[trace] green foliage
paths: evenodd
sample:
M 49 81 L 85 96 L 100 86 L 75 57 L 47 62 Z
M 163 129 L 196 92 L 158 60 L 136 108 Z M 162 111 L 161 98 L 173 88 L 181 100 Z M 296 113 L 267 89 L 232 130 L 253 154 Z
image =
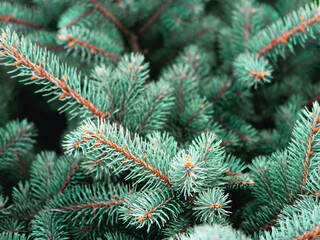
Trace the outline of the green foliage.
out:
M 319 128 L 320 116 L 318 76 L 319 66 L 319 45 L 318 41 L 320 13 L 315 1 L 277 0 L 271 2 L 260 0 L 220 1 L 196 0 L 76 0 L 16 0 L 0 2 L 0 66 L 0 239 L 221 239 L 287 239 L 317 239 L 320 233 L 319 218 Z M 58 120 L 45 120 L 47 113 L 59 110 L 68 127 L 62 131 Z M 33 90 L 49 97 L 49 108 L 44 107 L 45 102 L 28 96 Z M 12 120 L 26 117 L 35 122 L 40 136 L 37 145 L 35 126 L 26 120 Z M 55 138 L 45 132 L 52 129 L 58 132 Z M 62 143 L 62 151 L 49 141 Z
M 222 216 L 228 215 L 230 212 L 226 210 L 229 206 L 228 205 L 231 201 L 227 199 L 228 195 L 224 193 L 221 189 L 217 188 L 213 188 L 201 193 L 195 200 L 195 205 L 194 209 L 196 214 L 196 217 L 202 222 L 213 223 Z
M 234 66 L 238 80 L 241 84 L 247 87 L 249 87 L 253 86 L 256 88 L 259 83 L 269 83 L 271 80 L 272 67 L 271 67 L 269 62 L 264 58 L 262 57 L 258 58 L 258 56 L 253 54 L 240 54 L 234 63 Z
M 78 52 L 81 52 L 81 57 L 83 61 L 85 60 L 88 62 L 92 61 L 99 62 L 104 62 L 108 61 L 115 62 L 118 58 L 121 53 L 123 48 L 119 42 L 116 42 L 107 35 L 104 35 L 99 32 L 91 31 L 88 29 L 76 27 L 72 27 L 70 28 L 63 28 L 59 33 L 59 39 L 61 40 L 62 44 L 66 46 L 68 53 L 72 53 L 74 57 L 79 56 Z
M 15 162 L 21 162 L 21 156 L 32 149 L 35 140 L 32 138 L 36 136 L 36 131 L 33 123 L 28 123 L 26 119 L 20 121 L 17 120 L 8 122 L 4 127 L 0 129 L 0 168 L 5 168 L 12 165 Z
M 35 238 L 36 239 L 60 240 L 64 240 L 69 239 L 67 235 L 63 230 L 63 222 L 59 219 L 55 220 L 53 215 L 49 212 L 43 212 L 38 215 L 35 218 L 31 223 L 33 227 L 32 228 L 32 232 L 31 236 Z

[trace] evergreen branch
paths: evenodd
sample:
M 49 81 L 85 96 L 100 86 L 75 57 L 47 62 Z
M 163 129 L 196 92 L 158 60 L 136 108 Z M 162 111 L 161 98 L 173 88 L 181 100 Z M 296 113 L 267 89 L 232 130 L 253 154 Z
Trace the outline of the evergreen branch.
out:
M 75 172 L 79 167 L 79 165 L 77 161 L 76 164 L 75 162 L 69 174 L 68 175 L 67 179 L 65 180 L 60 190 L 59 191 L 58 196 L 63 193 L 66 187 L 70 181 Z
M 180 237 L 182 237 L 186 231 L 190 228 L 192 228 L 193 225 L 189 224 L 191 225 L 186 226 L 182 231 L 175 235 L 174 240 L 180 239 Z
M 191 124 L 194 119 L 198 116 L 204 107 L 203 103 L 194 114 L 188 119 L 184 125 L 184 127 L 186 127 L 190 124 Z
M 65 240 L 70 239 L 67 234 L 64 230 L 64 225 L 61 219 L 55 218 L 55 216 L 51 213 L 42 211 L 42 212 L 34 218 L 31 222 L 32 229 L 31 236 L 35 238 L 35 239 L 60 240 Z
M 211 186 L 217 186 L 221 185 L 220 179 L 227 169 L 221 162 L 220 159 L 224 153 L 222 148 L 220 147 L 221 141 L 217 141 L 215 134 L 209 133 L 201 135 L 193 141 L 188 150 L 182 150 L 176 154 L 172 161 L 172 167 L 169 175 L 172 180 L 175 187 L 184 197 L 186 199 L 189 197 L 193 197 L 195 193 L 198 193 L 205 190 Z
M 224 159 L 223 162 L 227 165 L 227 169 L 228 169 L 226 172 L 227 175 L 232 176 L 235 178 L 238 178 L 241 174 L 242 176 L 243 172 L 247 167 L 242 161 L 233 155 L 228 154 Z
M 111 12 L 107 9 L 97 0 L 90 0 L 93 5 L 95 5 L 98 9 L 99 10 L 108 18 L 123 32 L 126 36 L 130 36 L 132 34 L 118 19 L 113 16 Z
M 19 165 L 21 169 L 22 175 L 24 180 L 26 180 L 26 174 L 22 160 L 21 156 L 15 152 L 14 151 L 14 155 L 18 158 L 19 162 Z
M 69 48 L 73 47 L 75 44 L 78 45 L 82 46 L 89 49 L 91 55 L 94 55 L 95 53 L 99 53 L 105 56 L 113 61 L 117 61 L 118 57 L 111 54 L 104 50 L 99 48 L 96 46 L 89 43 L 85 41 L 79 40 L 75 38 L 74 39 L 70 33 L 67 37 L 63 35 L 61 35 L 60 34 L 59 39 L 63 41 L 67 40 L 69 42 L 68 45 Z
M 49 19 L 44 16 L 44 14 L 37 9 L 36 8 L 32 8 L 26 7 L 22 5 L 16 4 L 11 1 L 8 2 L 2 1 L 0 7 L 1 5 L 0 12 L 0 22 L 2 22 L 7 25 L 11 23 L 13 24 L 13 27 L 25 27 L 39 30 L 40 29 L 44 29 L 45 27 L 48 23 Z
M 59 95 L 59 99 L 71 99 L 74 101 L 65 105 L 62 109 L 70 108 L 77 103 L 96 116 L 106 119 L 110 116 L 110 112 L 103 112 L 96 104 L 100 105 L 105 108 L 109 101 L 103 102 L 100 98 L 101 93 L 97 92 L 93 93 L 95 88 L 86 82 L 81 87 L 80 82 L 80 76 L 76 75 L 74 69 L 64 68 L 66 69 L 61 68 L 58 61 L 54 55 L 52 55 L 46 51 L 41 50 L 24 39 L 19 40 L 19 39 L 15 33 L 11 34 L 9 29 L 3 33 L 0 42 L 2 58 L 8 58 L 9 64 L 23 70 L 23 76 L 28 75 L 33 76 L 28 80 L 34 83 L 47 85 L 50 83 L 52 84 L 51 88 L 58 89 L 63 92 Z M 45 88 L 40 91 L 49 91 Z M 60 73 L 65 71 L 67 73 Z M 58 95 L 55 91 L 54 94 Z M 58 77 L 63 74 L 60 78 Z
M 71 21 L 66 25 L 69 27 L 71 27 L 80 21 L 84 18 L 88 16 L 89 15 L 94 12 L 94 8 L 91 8 L 89 9 L 79 16 Z
M 122 87 L 122 92 L 116 96 L 113 97 L 113 101 L 114 105 L 118 107 L 120 110 L 118 115 L 119 123 L 122 123 L 127 112 L 129 112 L 133 108 L 132 104 L 144 87 L 143 85 L 148 77 L 148 64 L 143 64 L 144 58 L 142 55 L 136 54 L 131 54 L 130 56 L 126 55 L 122 57 L 118 65 L 118 71 L 120 82 L 118 78 L 113 86 L 109 86 L 113 83 L 108 80 L 110 85 L 107 87 L 113 88 L 116 92 L 120 91 L 114 88 L 116 87 Z
M 279 220 L 279 224 L 271 228 L 271 232 L 264 232 L 264 236 L 262 239 L 268 240 L 277 239 L 289 239 L 300 240 L 313 239 L 317 239 L 320 234 L 319 212 L 319 208 L 313 201 L 313 209 L 295 208 L 290 209 L 291 213 L 286 215 Z
M 151 18 L 149 18 L 145 24 L 137 31 L 138 35 L 142 35 L 151 25 L 155 22 L 170 4 L 173 1 L 171 0 L 166 0 L 161 6 L 154 14 Z
M 182 205 L 173 193 L 173 192 L 165 190 L 156 190 L 151 193 L 149 192 L 139 192 L 130 196 L 128 196 L 125 200 L 127 207 L 122 209 L 122 217 L 125 222 L 128 222 L 129 225 L 133 225 L 140 228 L 147 226 L 147 231 L 149 232 L 151 225 L 155 223 L 160 228 L 169 220 L 175 219 L 182 210 Z
M 196 39 L 200 37 L 211 30 L 211 28 L 209 27 L 205 27 L 205 28 L 195 33 L 187 39 L 183 41 L 180 45 L 183 47 L 183 46 L 187 46 L 188 44 L 192 42 Z
M 165 239 L 181 240 L 184 236 L 189 236 L 195 223 L 194 219 L 193 219 L 190 211 L 186 212 L 188 213 L 183 213 L 178 216 L 174 221 L 170 221 L 165 227 L 163 230 L 163 232 L 166 237 Z
M 305 6 L 293 11 L 282 19 L 280 19 L 258 33 L 250 41 L 250 51 L 254 53 L 259 57 L 266 56 L 272 57 L 274 60 L 279 53 L 283 57 L 285 57 L 286 49 L 289 48 L 293 53 L 293 45 L 299 43 L 303 46 L 306 41 L 309 37 L 314 38 L 314 33 L 320 28 L 314 24 L 320 22 L 320 12 L 317 5 L 314 3 L 304 5 Z
M 33 197 L 37 200 L 41 201 L 43 203 L 49 199 L 50 199 L 52 183 L 53 178 L 55 178 L 54 173 L 54 169 L 57 157 L 55 153 L 53 152 L 49 152 L 45 151 L 47 152 L 41 152 L 32 163 L 31 168 L 30 179 L 30 183 L 32 191 Z M 54 195 L 56 194 L 55 192 Z
M 319 150 L 318 141 L 319 135 L 318 133 L 320 125 L 320 112 L 319 103 L 315 102 L 312 109 L 313 111 L 312 113 L 305 109 L 296 124 L 293 131 L 293 137 L 292 141 L 289 145 L 290 159 L 290 167 L 294 177 L 290 180 L 292 180 L 292 188 L 298 191 L 297 186 L 301 186 L 303 193 L 305 193 L 305 189 L 306 181 L 308 176 L 308 172 L 312 171 L 318 164 L 318 154 Z
M 37 135 L 33 124 L 28 123 L 26 119 L 25 119 L 20 122 L 18 120 L 7 123 L 5 127 L 0 129 L 0 166 L 5 167 L 11 164 L 14 159 L 18 159 L 23 175 L 25 176 L 24 168 L 23 167 L 20 156 L 31 149 L 34 142 L 35 141 L 31 138 Z
M 124 205 L 124 200 L 127 195 L 131 195 L 135 190 L 131 189 L 131 190 L 127 187 L 123 187 L 119 185 L 106 187 L 101 185 L 85 186 L 79 186 L 79 185 L 65 191 L 65 192 L 58 197 L 52 200 L 49 206 L 46 211 L 49 212 L 55 212 L 60 215 L 66 220 L 69 220 L 76 216 L 80 214 L 86 215 L 89 218 L 85 219 L 81 219 L 81 224 L 92 224 L 97 218 L 100 224 L 102 220 L 106 220 L 108 222 L 117 222 L 119 213 L 119 208 Z
M 137 181 L 142 181 L 141 173 L 144 172 L 144 178 L 147 176 L 153 180 L 149 184 L 156 180 L 157 184 L 164 183 L 168 186 L 172 187 L 171 179 L 162 172 L 165 170 L 164 166 L 159 164 L 159 159 L 166 157 L 165 153 L 155 149 L 153 145 L 143 142 L 142 139 L 137 135 L 135 136 L 134 141 L 131 140 L 128 133 L 124 135 L 122 126 L 119 131 L 115 124 L 111 125 L 108 123 L 102 122 L 97 126 L 89 120 L 82 125 L 77 132 L 70 136 L 65 145 L 70 154 L 75 148 L 80 148 L 85 151 L 86 147 L 89 147 L 93 156 L 102 156 L 107 152 L 108 154 L 104 157 L 99 159 L 109 161 L 108 165 L 116 164 L 121 171 L 127 169 L 132 172 L 126 178 L 141 178 Z M 74 142 L 75 137 L 78 138 L 82 138 L 83 144 L 79 145 L 78 141 Z M 158 169 L 152 164 L 156 164 L 160 167 Z M 137 151 L 139 145 L 142 150 Z M 164 160 L 163 164 L 169 160 Z
M 211 239 L 223 239 L 228 240 L 226 239 L 241 240 L 248 240 L 252 239 L 248 237 L 242 232 L 234 229 L 223 221 L 220 220 L 213 224 L 208 224 L 195 226 L 192 233 L 191 233 L 189 237 L 185 237 L 181 238 L 184 240 L 201 239 L 206 239 L 209 235 Z
M 211 188 L 213 189 L 208 189 L 208 190 L 201 193 L 195 200 L 195 207 L 194 205 L 193 209 L 195 212 L 196 216 L 201 222 L 205 222 L 212 223 L 218 218 L 220 218 L 229 214 L 230 212 L 225 209 L 227 208 L 231 208 L 227 205 L 232 201 L 226 199 L 228 198 L 228 194 L 225 194 L 224 191 L 218 188 Z
M 0 237 L 1 239 L 10 240 L 29 240 L 32 238 L 30 238 L 24 234 L 20 234 L 16 232 L 2 232 L 1 234 L 0 232 Z
M 313 239 L 318 239 L 318 237 L 320 234 L 320 226 L 317 226 L 312 229 L 308 231 L 296 238 L 293 239 L 296 240 L 307 240 L 312 238 Z
M 271 74 L 273 70 L 266 58 L 259 57 L 253 54 L 246 53 L 244 54 L 240 54 L 237 58 L 234 63 L 234 66 L 238 80 L 243 86 L 248 87 L 254 86 L 256 89 L 258 84 L 263 82 L 268 83 L 270 82 L 272 78 Z
M 133 110 L 129 112 L 125 119 L 124 125 L 134 132 L 140 135 L 145 135 L 153 131 L 162 130 L 174 103 L 174 99 L 171 92 L 170 86 L 162 81 L 158 81 L 160 82 L 147 84 L 145 90 L 137 99 L 134 106 L 133 105 Z
M 230 82 L 225 83 L 227 84 L 221 83 L 220 84 L 221 90 L 211 99 L 209 101 L 210 103 L 214 103 L 215 102 L 220 98 L 225 96 L 225 93 L 230 86 Z
M 318 22 L 319 24 L 320 18 L 320 13 L 318 12 L 315 16 L 305 21 L 305 19 L 304 15 L 301 15 L 301 24 L 297 25 L 297 26 L 286 32 L 283 32 L 282 35 L 277 38 L 278 39 L 271 38 L 271 42 L 265 47 L 258 52 L 257 55 L 260 57 L 264 55 L 277 46 L 283 43 L 283 44 L 287 44 L 288 43 L 288 39 L 294 35 L 300 32 L 304 34 L 306 33 L 306 28 L 313 24 Z
M 35 23 L 31 22 L 26 20 L 20 19 L 14 17 L 14 14 L 9 15 L 11 16 L 0 16 L 0 21 L 2 21 L 6 24 L 10 23 L 11 22 L 17 24 L 24 25 L 32 28 L 39 29 L 43 29 L 44 27 L 45 26 Z
M 227 182 L 227 184 L 234 185 L 243 185 L 244 186 L 249 185 L 253 185 L 254 183 L 254 181 L 252 180 L 248 180 L 250 181 L 231 181 Z
M 66 44 L 69 52 L 73 51 L 74 56 L 78 56 L 78 51 L 80 51 L 83 58 L 86 57 L 87 62 L 90 62 L 92 57 L 97 61 L 105 60 L 102 58 L 106 58 L 115 63 L 118 59 L 118 55 L 122 52 L 122 47 L 108 36 L 96 31 L 91 31 L 87 29 L 78 27 L 74 27 L 70 28 L 65 28 L 60 31 L 59 40 Z
M 317 116 L 316 114 L 316 118 L 314 124 L 315 125 L 311 125 L 311 132 L 308 139 L 309 141 L 305 144 L 307 145 L 305 161 L 304 163 L 305 165 L 305 169 L 303 172 L 303 178 L 302 180 L 305 185 L 306 181 L 307 173 L 310 163 L 310 159 L 311 157 L 314 153 L 312 144 L 313 142 L 314 136 L 319 130 L 318 125 L 320 120 L 320 116 Z
M 138 131 L 138 134 L 140 134 L 143 130 L 147 122 L 151 116 L 153 112 L 154 112 L 157 105 L 160 101 L 167 93 L 168 92 L 164 91 L 159 94 L 161 95 L 156 96 L 152 103 L 151 107 L 144 119 Z

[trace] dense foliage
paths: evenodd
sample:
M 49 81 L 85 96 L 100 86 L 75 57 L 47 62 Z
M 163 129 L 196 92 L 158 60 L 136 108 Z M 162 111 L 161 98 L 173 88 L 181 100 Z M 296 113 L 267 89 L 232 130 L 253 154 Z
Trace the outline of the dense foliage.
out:
M 317 239 L 320 234 L 320 134 L 320 93 L 318 79 L 319 65 L 320 9 L 313 0 L 277 0 L 273 1 L 253 0 L 61 0 L 12 0 L 0 2 L 0 191 L 0 239 L 22 240 L 27 239 L 222 239 Z M 45 98 L 38 97 L 31 92 L 41 93 Z

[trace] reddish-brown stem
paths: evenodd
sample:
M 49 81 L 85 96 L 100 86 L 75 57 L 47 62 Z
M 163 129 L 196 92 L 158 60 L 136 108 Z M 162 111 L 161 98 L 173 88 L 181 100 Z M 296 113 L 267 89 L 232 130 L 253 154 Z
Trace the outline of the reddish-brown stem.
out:
M 94 8 L 92 8 L 88 10 L 78 17 L 72 21 L 67 24 L 68 27 L 71 27 L 72 26 L 84 18 L 91 14 L 94 10 Z
M 278 215 L 277 217 L 271 220 L 259 229 L 266 231 L 270 230 L 272 226 L 274 226 L 277 222 L 279 218 L 278 219 Z
M 26 180 L 26 174 L 23 164 L 21 156 L 15 152 L 14 153 L 16 157 L 17 157 L 19 161 L 19 165 L 21 169 L 22 175 L 24 180 Z
M 197 111 L 188 119 L 184 126 L 185 127 L 186 127 L 191 124 L 196 117 L 201 111 L 204 107 L 204 105 L 201 105 Z
M 139 217 L 138 221 L 141 222 L 145 221 L 146 218 L 152 218 L 152 213 L 158 209 L 158 208 L 167 204 L 168 204 L 174 200 L 175 200 L 176 197 L 174 197 L 172 198 L 167 200 L 159 204 L 144 214 L 144 216 Z
M 107 201 L 101 203 L 97 202 L 93 202 L 80 204 L 73 205 L 66 207 L 58 209 L 51 209 L 51 211 L 69 211 L 73 210 L 80 209 L 92 208 L 94 213 L 95 213 L 95 209 L 99 207 L 112 207 L 118 203 L 123 203 L 123 200 L 119 199 L 115 199 Z
M 212 103 L 216 102 L 218 99 L 224 96 L 225 96 L 226 89 L 227 90 L 230 86 L 230 82 L 227 82 L 225 86 L 223 83 L 220 84 L 221 88 L 221 90 L 217 95 L 213 97 L 210 101 Z
M 9 16 L 0 16 L 0 21 L 2 21 L 6 24 L 8 24 L 10 22 L 17 24 L 25 25 L 26 26 L 37 29 L 43 29 L 44 27 L 45 26 L 35 23 L 25 20 L 15 18 L 13 14 L 10 15 L 12 16 L 7 17 Z
M 314 125 L 310 124 L 311 128 L 311 133 L 306 143 L 304 140 L 303 143 L 305 143 L 307 147 L 306 150 L 306 155 L 304 165 L 305 163 L 305 170 L 303 170 L 303 180 L 302 178 L 303 184 L 306 184 L 307 172 L 310 165 L 310 159 L 313 154 L 314 154 L 312 146 L 313 144 L 313 140 L 314 136 L 319 130 L 320 129 L 316 126 L 318 125 L 320 120 L 320 116 L 316 115 L 315 117 L 315 121 Z M 303 191 L 303 193 L 305 193 L 305 189 L 306 188 L 302 187 Z
M 295 240 L 301 240 L 314 239 L 318 239 L 318 237 L 320 234 L 320 227 L 317 225 L 316 227 L 309 231 L 305 233 L 294 239 Z
M 191 225 L 186 226 L 182 231 L 175 236 L 174 240 L 178 239 L 183 233 L 187 231 L 187 229 L 188 229 L 193 226 L 193 224 L 189 224 Z
M 87 42 L 73 38 L 71 35 L 68 35 L 67 37 L 69 42 L 68 47 L 72 47 L 75 44 L 83 46 L 89 49 L 91 54 L 99 53 L 105 56 L 113 61 L 117 61 L 118 57 L 111 54 L 106 51 L 95 46 Z M 60 35 L 59 38 L 63 40 L 65 37 L 64 35 Z
M 68 175 L 67 178 L 63 184 L 58 194 L 58 197 L 62 192 L 63 194 L 63 192 L 70 181 L 75 172 L 78 167 L 79 169 L 79 164 L 77 163 L 75 163 Z
M 271 50 L 282 43 L 286 44 L 288 43 L 288 39 L 294 35 L 295 34 L 300 32 L 302 33 L 306 33 L 306 29 L 305 28 L 317 22 L 319 23 L 320 21 L 320 13 L 317 13 L 315 16 L 306 21 L 305 20 L 303 15 L 301 15 L 301 19 L 302 23 L 292 29 L 287 32 L 283 32 L 281 36 L 280 37 L 276 39 L 272 38 L 270 43 L 260 51 L 256 54 L 259 56 L 262 56 L 266 54 Z
M 120 153 L 126 157 L 122 164 L 124 164 L 130 160 L 134 160 L 133 161 L 141 166 L 154 174 L 162 180 L 169 186 L 173 186 L 170 178 L 169 178 L 154 167 L 149 164 L 144 160 L 146 159 L 143 160 L 133 154 L 130 153 L 128 149 L 124 149 L 120 146 L 113 142 L 107 139 L 101 134 L 98 132 L 94 131 L 90 134 L 85 128 L 81 129 L 87 134 L 83 136 L 84 140 L 82 141 L 90 140 L 92 137 L 98 140 L 97 141 L 93 146 L 99 146 L 100 144 L 104 144 L 116 151 Z M 71 145 L 67 150 L 71 150 L 72 149 Z M 86 135 L 87 135 L 91 136 L 90 137 L 89 139 Z M 77 145 L 76 149 L 79 146 Z
M 40 66 L 35 63 L 31 61 L 26 57 L 21 54 L 17 49 L 7 45 L 3 42 L 1 42 L 0 45 L 3 48 L 1 49 L 3 53 L 13 57 L 17 61 L 13 63 L 13 66 L 25 65 L 34 72 L 34 76 L 31 77 L 31 81 L 41 78 L 47 79 L 51 83 L 60 88 L 63 93 L 60 97 L 60 99 L 64 98 L 68 96 L 72 98 L 85 107 L 93 114 L 100 117 L 104 119 L 108 119 L 110 112 L 105 113 L 103 112 L 85 98 L 78 93 L 73 89 L 69 87 L 65 81 L 67 77 L 66 73 L 61 80 L 54 76 L 50 73 L 45 70 L 43 66 L 43 61 Z M 5 34 L 1 37 L 5 38 Z
M 142 35 L 154 22 L 158 19 L 165 9 L 169 6 L 172 1 L 173 0 L 166 0 L 168 1 L 164 2 L 161 6 L 147 22 L 139 29 L 137 33 L 139 34 L 137 35 Z
M 145 125 L 155 108 L 160 99 L 162 99 L 167 92 L 165 91 L 160 94 L 160 95 L 155 98 L 150 109 L 147 114 L 147 115 L 141 125 L 137 133 L 140 134 L 142 131 Z
M 252 185 L 255 183 L 251 180 L 249 181 L 232 181 L 228 182 L 228 184 L 235 185 Z
M 52 51 L 66 50 L 65 49 L 63 46 L 53 45 L 45 45 L 36 43 L 36 45 L 40 47 L 41 49 L 45 49 L 45 48 Z
M 112 15 L 110 11 L 103 6 L 99 1 L 95 0 L 90 0 L 92 4 L 93 4 L 106 16 L 127 36 L 129 36 L 131 33 L 119 20 Z

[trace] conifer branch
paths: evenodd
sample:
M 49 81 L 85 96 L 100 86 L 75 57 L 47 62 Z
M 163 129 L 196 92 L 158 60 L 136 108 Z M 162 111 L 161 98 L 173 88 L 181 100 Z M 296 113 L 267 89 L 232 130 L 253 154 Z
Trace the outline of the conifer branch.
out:
M 80 77 L 68 69 L 64 69 L 71 74 L 69 75 L 65 72 L 61 78 L 53 72 L 51 70 L 53 69 L 59 73 L 60 72 L 49 64 L 59 64 L 57 59 L 45 51 L 43 52 L 29 42 L 27 44 L 25 39 L 19 40 L 15 33 L 11 35 L 10 31 L 8 29 L 7 32 L 3 32 L 0 41 L 1 52 L 2 58 L 9 58 L 10 62 L 15 61 L 9 64 L 24 70 L 24 75 L 31 75 L 30 82 L 39 83 L 47 85 L 51 82 L 55 89 L 59 89 L 62 93 L 59 97 L 59 99 L 71 99 L 82 106 L 94 115 L 103 118 L 101 119 L 106 119 L 110 116 L 110 112 L 104 112 L 92 102 L 84 96 L 79 93 L 80 92 L 85 93 L 94 100 L 97 95 L 93 96 L 87 93 L 88 83 L 84 84 L 85 87 L 81 90 L 80 83 L 80 79 L 73 80 Z M 35 55 L 35 61 L 32 61 L 29 56 L 30 53 Z M 74 85 L 78 88 L 79 92 L 73 88 Z M 71 81 L 79 81 L 76 83 L 72 83 Z M 43 80 L 47 80 L 48 82 L 43 83 Z M 30 50 L 25 48 L 30 47 Z M 69 103 L 68 108 L 71 107 Z M 94 89 L 90 89 L 91 92 Z M 50 60 L 50 62 L 46 61 Z M 96 102 L 100 102 L 100 100 Z
M 230 82 L 225 83 L 227 84 L 222 83 L 220 84 L 221 88 L 220 92 L 215 96 L 213 98 L 208 101 L 212 103 L 213 103 L 217 101 L 220 98 L 225 96 L 225 93 L 230 86 Z
M 301 15 L 301 24 L 298 25 L 292 29 L 288 30 L 287 32 L 283 32 L 283 34 L 276 39 L 272 38 L 271 37 L 271 42 L 265 47 L 258 52 L 257 55 L 260 57 L 266 54 L 271 50 L 277 46 L 283 43 L 283 44 L 287 44 L 288 43 L 288 39 L 294 35 L 300 32 L 304 34 L 306 33 L 306 28 L 315 23 L 320 23 L 320 13 L 318 12 L 315 16 L 310 18 L 311 19 L 305 20 L 305 19 L 304 15 Z M 320 9 L 317 10 L 320 11 Z
M 31 22 L 26 20 L 20 19 L 14 17 L 14 14 L 9 15 L 11 16 L 0 16 L 0 21 L 2 21 L 6 24 L 11 23 L 9 22 L 13 23 L 27 26 L 32 28 L 39 29 L 43 29 L 44 27 L 45 26 L 35 23 Z
M 34 141 L 33 137 L 37 135 L 33 124 L 28 123 L 25 119 L 20 122 L 18 121 L 12 121 L 6 124 L 5 128 L 0 128 L 0 167 L 4 167 L 11 164 L 14 159 L 18 160 L 22 173 L 22 174 L 25 179 L 25 172 L 23 164 L 20 156 L 32 148 Z
M 97 154 L 101 156 L 101 148 L 105 148 L 109 153 L 110 149 L 114 154 L 118 156 L 117 160 L 123 159 L 117 165 L 120 170 L 126 168 L 125 165 L 128 165 L 129 169 L 132 173 L 128 175 L 132 178 L 135 178 L 134 172 L 139 171 L 138 169 L 142 169 L 146 171 L 147 174 L 150 174 L 161 182 L 170 187 L 174 186 L 173 185 L 171 179 L 167 176 L 159 169 L 153 166 L 149 159 L 147 163 L 147 155 L 150 151 L 154 151 L 154 147 L 152 145 L 144 146 L 144 153 L 139 153 L 144 157 L 141 157 L 132 152 L 134 149 L 129 150 L 129 146 L 135 143 L 133 148 L 138 148 L 137 144 L 141 141 L 139 135 L 136 135 L 134 141 L 130 143 L 128 132 L 125 136 L 123 133 L 123 129 L 124 128 L 120 127 L 120 132 L 115 124 L 111 125 L 108 123 L 103 122 L 97 127 L 91 122 L 89 121 L 79 128 L 79 132 L 75 135 L 84 139 L 79 141 L 77 140 L 74 144 L 74 136 L 71 136 L 69 140 L 66 143 L 66 149 L 71 153 L 74 149 L 90 147 L 93 151 L 97 151 L 96 155 Z M 119 139 L 115 138 L 115 133 L 121 137 Z M 123 142 L 124 140 L 129 141 L 128 143 Z M 138 174 L 141 175 L 141 170 Z M 133 170 L 130 166 L 135 168 Z M 81 143 L 85 143 L 84 145 L 80 144 Z M 161 158 L 161 155 L 157 156 Z
M 184 127 L 186 127 L 191 124 L 194 119 L 198 116 L 204 107 L 203 103 L 194 114 L 188 119 L 184 125 Z
M 163 99 L 167 93 L 167 91 L 164 91 L 159 94 L 159 95 L 155 97 L 148 112 L 140 126 L 138 131 L 137 134 L 140 134 L 143 130 L 147 122 L 150 118 L 152 114 L 155 110 L 157 105 L 160 104 L 161 99 Z
M 107 9 L 97 0 L 90 0 L 92 4 L 96 6 L 98 9 L 99 10 L 115 24 L 126 36 L 130 36 L 131 34 L 131 33 L 118 19 L 113 16 L 111 12 Z
M 75 172 L 79 167 L 79 165 L 77 161 L 73 166 L 69 174 L 68 175 L 67 179 L 65 180 L 60 190 L 59 191 L 58 196 L 63 193 L 65 189 L 70 181 Z
M 72 21 L 67 24 L 68 27 L 71 27 L 80 21 L 84 18 L 88 16 L 89 15 L 94 12 L 94 8 L 91 8 L 89 9 L 82 14 L 76 18 L 72 20 Z
M 137 33 L 138 35 L 142 35 L 151 25 L 155 22 L 170 4 L 173 1 L 171 0 L 166 0 L 161 6 L 154 14 L 138 31 Z
M 70 49 L 74 45 L 76 44 L 84 47 L 89 49 L 92 56 L 93 55 L 96 53 L 99 53 L 105 56 L 111 60 L 113 61 L 117 61 L 118 59 L 118 57 L 113 55 L 102 49 L 101 49 L 98 47 L 85 41 L 84 41 L 74 38 L 70 33 L 67 37 L 63 35 L 60 35 L 59 38 L 61 40 L 68 40 L 68 46 Z
M 248 181 L 229 181 L 228 184 L 233 185 L 243 185 L 244 186 L 249 185 L 253 185 L 254 183 L 254 181 L 250 180 Z
M 22 159 L 20 155 L 15 152 L 14 151 L 14 155 L 16 155 L 16 157 L 17 157 L 19 161 L 19 165 L 22 173 L 23 179 L 26 180 L 26 174 Z
M 318 239 L 318 237 L 320 234 L 320 226 L 317 226 L 315 227 L 309 231 L 308 231 L 305 233 L 296 238 L 293 239 L 295 240 L 301 240 L 314 239 Z

